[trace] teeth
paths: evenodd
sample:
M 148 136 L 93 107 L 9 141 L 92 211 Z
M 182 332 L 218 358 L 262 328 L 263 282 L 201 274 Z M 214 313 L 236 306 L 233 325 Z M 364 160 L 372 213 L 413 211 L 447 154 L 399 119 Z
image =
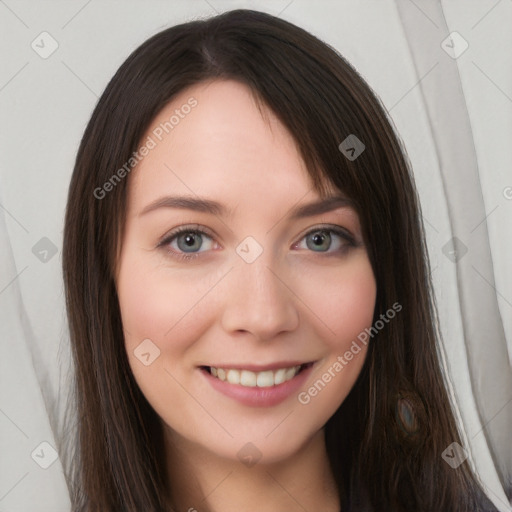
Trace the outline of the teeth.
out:
M 248 387 L 269 387 L 283 383 L 295 377 L 302 366 L 295 366 L 293 367 L 279 369 L 275 371 L 268 370 L 260 372 L 253 372 L 248 370 L 228 369 L 210 367 L 210 373 L 219 380 L 226 381 L 232 384 L 239 384 Z
M 275 385 L 283 383 L 285 380 L 286 373 L 286 369 L 280 369 L 276 371 L 274 375 L 274 383 Z
M 274 384 L 274 372 L 272 371 L 262 371 L 264 372 L 259 372 L 257 375 L 256 383 L 258 387 L 266 387 L 273 386 Z
M 240 382 L 241 376 L 239 371 L 231 369 L 227 371 L 226 375 L 226 379 L 229 383 L 234 384 L 239 384 Z
M 241 385 L 249 387 L 255 387 L 257 383 L 257 375 L 253 372 L 245 370 L 239 372 L 236 370 L 234 370 L 233 373 L 239 373 L 240 377 L 239 381 Z
M 289 380 L 295 376 L 296 374 L 295 368 L 290 368 L 286 370 L 285 375 L 285 381 Z

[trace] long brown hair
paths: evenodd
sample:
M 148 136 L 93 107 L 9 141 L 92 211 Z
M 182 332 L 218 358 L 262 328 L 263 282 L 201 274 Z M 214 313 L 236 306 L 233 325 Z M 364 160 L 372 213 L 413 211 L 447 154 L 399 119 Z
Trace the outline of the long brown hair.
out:
M 462 511 L 486 509 L 495 510 L 486 498 L 466 461 L 454 470 L 440 457 L 445 447 L 460 440 L 440 365 L 436 314 L 419 204 L 406 154 L 378 98 L 353 67 L 333 49 L 301 28 L 268 14 L 247 10 L 234 10 L 209 19 L 190 22 L 164 30 L 147 40 L 124 61 L 98 102 L 81 141 L 69 190 L 64 233 L 63 264 L 67 308 L 76 378 L 75 403 L 78 419 L 78 447 L 69 457 L 68 478 L 74 511 L 172 511 L 160 419 L 145 399 L 131 372 L 125 350 L 114 275 L 125 220 L 127 179 L 118 179 L 104 198 L 94 193 L 131 159 L 155 115 L 181 91 L 194 84 L 213 79 L 235 79 L 249 86 L 261 103 L 273 110 L 294 137 L 316 188 L 322 195 L 325 179 L 351 198 L 357 208 L 377 284 L 374 322 L 396 302 L 404 309 L 369 342 L 366 361 L 353 390 L 325 426 L 327 449 L 344 512 L 367 510 L 392 511 Z M 363 154 L 351 160 L 337 147 L 351 134 L 366 145 Z

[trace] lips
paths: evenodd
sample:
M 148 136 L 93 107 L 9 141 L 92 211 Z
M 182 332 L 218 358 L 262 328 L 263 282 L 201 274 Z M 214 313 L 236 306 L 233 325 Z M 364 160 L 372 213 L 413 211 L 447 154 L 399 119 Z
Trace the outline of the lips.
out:
M 221 363 L 215 366 L 199 366 L 198 369 L 205 380 L 213 389 L 230 398 L 244 405 L 255 407 L 271 407 L 277 405 L 298 393 L 310 377 L 316 362 L 301 363 L 300 361 L 288 361 L 267 365 L 251 365 L 247 364 L 235 365 Z
M 231 384 L 240 385 L 246 387 L 270 387 L 278 385 L 291 380 L 300 372 L 313 363 L 303 363 L 305 364 L 287 365 L 274 369 L 265 369 L 261 371 L 255 371 L 244 368 L 236 368 L 214 367 L 216 366 L 202 367 L 214 377 L 220 380 Z
M 283 362 L 265 366 L 247 365 L 235 365 L 199 366 L 200 373 L 209 385 L 218 392 L 246 406 L 257 407 L 270 407 L 275 406 L 295 395 L 305 384 L 311 375 L 315 362 L 302 363 L 298 362 Z

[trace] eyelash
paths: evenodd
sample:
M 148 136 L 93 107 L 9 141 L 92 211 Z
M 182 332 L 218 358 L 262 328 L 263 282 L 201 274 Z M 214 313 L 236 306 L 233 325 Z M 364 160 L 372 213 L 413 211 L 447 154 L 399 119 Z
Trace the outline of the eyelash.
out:
M 320 226 L 313 228 L 304 234 L 299 241 L 299 242 L 314 233 L 321 232 L 334 233 L 347 242 L 348 245 L 345 245 L 337 251 L 338 253 L 343 252 L 349 247 L 356 247 L 358 245 L 352 236 L 341 227 L 340 226 L 329 226 Z M 177 228 L 160 241 L 157 246 L 159 248 L 166 246 L 176 239 L 181 233 L 192 233 L 198 235 L 204 235 L 210 238 L 214 237 L 206 231 L 197 227 L 182 226 L 182 227 Z M 167 249 L 166 252 L 174 258 L 178 259 L 180 261 L 189 261 L 201 256 L 199 252 L 193 253 L 175 252 L 177 251 Z M 328 255 L 333 253 L 324 253 Z

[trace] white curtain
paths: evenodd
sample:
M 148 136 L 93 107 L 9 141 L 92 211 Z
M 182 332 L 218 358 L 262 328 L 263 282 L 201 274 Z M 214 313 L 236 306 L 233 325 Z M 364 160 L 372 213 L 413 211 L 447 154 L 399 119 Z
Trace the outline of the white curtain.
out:
M 61 434 L 72 369 L 61 276 L 62 227 L 67 190 L 78 144 L 95 103 L 114 72 L 131 51 L 151 35 L 167 26 L 234 8 L 262 9 L 302 26 L 339 50 L 358 70 L 383 101 L 407 149 L 421 199 L 441 323 L 446 369 L 465 435 L 464 446 L 491 499 L 501 511 L 512 510 L 512 273 L 509 266 L 512 259 L 512 65 L 512 2 L 503 0 L 492 2 L 396 0 L 350 1 L 257 1 L 185 0 L 142 2 L 67 0 L 36 2 L 8 0 L 0 1 L 0 29 L 4 39 L 0 77 L 1 140 L 0 197 L 0 512 L 57 512 L 71 509 L 68 492 L 57 451 L 62 444 L 74 444 L 73 429 Z

